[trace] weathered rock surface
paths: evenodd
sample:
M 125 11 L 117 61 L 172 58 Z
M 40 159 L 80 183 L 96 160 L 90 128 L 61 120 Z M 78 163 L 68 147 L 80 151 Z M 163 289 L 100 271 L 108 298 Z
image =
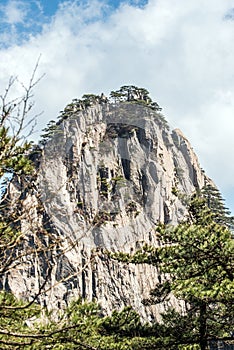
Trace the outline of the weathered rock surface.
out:
M 115 105 L 104 102 L 95 104 L 83 110 L 78 110 L 74 107 L 58 126 L 51 139 L 45 146 L 39 161 L 36 179 L 25 189 L 25 180 L 19 179 L 11 184 L 9 191 L 21 196 L 25 214 L 21 221 L 22 230 L 28 233 L 28 241 L 24 244 L 31 247 L 42 245 L 42 252 L 23 257 L 24 264 L 7 275 L 3 283 L 18 296 L 29 298 L 36 294 L 45 281 L 45 291 L 37 299 L 51 308 L 65 306 L 71 298 L 80 296 L 89 300 L 97 300 L 102 306 L 105 312 L 131 304 L 144 318 L 153 319 L 164 309 L 165 305 L 155 307 L 143 306 L 142 300 L 155 285 L 160 277 L 155 267 L 144 265 L 128 265 L 110 259 L 104 254 L 104 250 L 115 251 L 133 252 L 145 242 L 157 244 L 154 233 L 155 227 L 159 222 L 175 224 L 185 217 L 184 195 L 189 195 L 209 181 L 199 165 L 198 160 L 188 141 L 178 129 L 170 131 L 163 117 L 158 111 L 133 103 L 122 103 Z

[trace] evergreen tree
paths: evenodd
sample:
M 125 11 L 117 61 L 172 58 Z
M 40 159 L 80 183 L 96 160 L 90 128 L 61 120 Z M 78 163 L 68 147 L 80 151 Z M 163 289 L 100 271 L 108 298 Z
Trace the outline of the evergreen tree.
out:
M 187 319 L 187 328 L 192 325 L 194 326 L 187 335 L 188 344 L 198 343 L 201 350 L 206 350 L 209 339 L 222 339 L 229 338 L 234 325 L 234 311 L 233 307 L 234 297 L 234 242 L 231 233 L 226 226 L 220 225 L 215 221 L 216 217 L 206 206 L 203 200 L 194 197 L 189 206 L 190 219 L 174 228 L 168 228 L 162 227 L 158 229 L 158 234 L 163 244 L 162 248 L 157 249 L 157 253 L 159 260 L 159 265 L 162 273 L 170 277 L 163 284 L 169 285 L 168 289 L 178 298 L 184 301 L 187 309 L 187 314 L 174 319 L 175 330 L 178 326 L 177 321 L 186 320 L 187 315 L 190 315 Z
M 117 99 L 117 101 L 126 101 L 128 102 L 136 100 L 143 101 L 144 101 L 148 104 L 153 101 L 151 99 L 149 96 L 149 92 L 144 88 L 141 88 L 131 85 L 127 86 L 124 86 L 120 87 L 120 89 L 116 91 L 112 91 L 110 95 L 111 98 Z
M 215 215 L 214 220 L 218 223 L 225 225 L 231 229 L 232 231 L 234 228 L 234 217 L 230 215 L 232 214 L 231 213 L 225 205 L 225 201 L 222 196 L 219 190 L 215 187 L 210 184 L 208 184 L 203 187 L 201 191 L 201 195 L 205 200 L 207 205 Z
M 137 104 L 145 105 L 157 111 L 161 111 L 161 109 L 157 103 L 158 102 L 153 102 L 151 98 L 147 89 L 134 86 L 135 85 L 127 85 L 120 87 L 120 89 L 116 91 L 111 91 L 110 96 L 110 98 L 114 100 L 116 102 L 114 103 L 126 102 L 139 103 Z
M 21 218 L 21 197 L 14 198 L 14 202 L 9 203 L 7 199 L 7 189 L 6 186 L 1 195 L 0 208 L 0 286 L 2 291 L 0 293 L 0 349 L 12 349 L 21 347 L 21 343 L 28 344 L 27 340 L 24 336 L 24 332 L 26 327 L 26 323 L 31 317 L 38 316 L 40 308 L 33 303 L 38 295 L 31 302 L 25 303 L 19 301 L 11 294 L 3 290 L 8 287 L 4 281 L 8 273 L 15 268 L 20 269 L 20 258 L 28 254 L 32 254 L 33 249 L 36 254 L 36 246 L 32 249 L 23 251 L 24 235 L 19 229 L 19 222 Z M 27 136 L 33 132 L 35 117 L 30 117 L 33 102 L 31 101 L 33 88 L 38 81 L 35 78 L 37 64 L 27 87 L 22 84 L 23 94 L 18 98 L 11 100 L 10 97 L 11 90 L 18 81 L 14 78 L 11 78 L 5 92 L 0 97 L 0 181 L 8 185 L 5 179 L 11 175 L 17 179 L 20 176 L 25 177 L 34 172 L 33 164 L 28 157 L 32 148 L 32 143 L 27 141 Z M 21 337 L 15 336 L 16 329 L 19 333 L 22 331 Z
M 198 346 L 200 350 L 206 350 L 210 340 L 224 339 L 233 339 L 234 315 L 234 241 L 231 231 L 224 225 L 215 222 L 216 215 L 207 207 L 203 199 L 195 197 L 191 201 L 189 208 L 189 216 L 187 220 L 175 227 L 162 225 L 157 228 L 158 239 L 162 242 L 160 247 L 145 246 L 134 255 L 119 254 L 113 255 L 121 260 L 136 263 L 147 263 L 158 267 L 162 282 L 156 285 L 149 298 L 143 301 L 146 304 L 158 304 L 166 301 L 171 293 L 185 305 L 186 313 L 176 311 L 172 309 L 162 315 L 165 327 L 162 336 L 166 349 L 178 349 L 185 345 Z
M 59 127 L 57 123 L 53 120 L 52 120 L 47 124 L 46 128 L 42 129 L 42 130 L 44 133 L 40 136 L 41 138 L 38 145 L 45 146 L 50 139 L 54 137 L 57 132 L 59 131 Z

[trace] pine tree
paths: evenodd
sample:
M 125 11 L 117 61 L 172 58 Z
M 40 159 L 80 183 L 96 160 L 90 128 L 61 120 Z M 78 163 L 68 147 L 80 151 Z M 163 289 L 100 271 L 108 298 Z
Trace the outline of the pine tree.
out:
M 1 183 L 6 185 L 5 189 L 2 191 L 0 203 L 0 284 L 1 288 L 0 297 L 0 345 L 1 349 L 13 349 L 18 347 L 22 343 L 26 345 L 28 342 L 24 337 L 25 323 L 30 317 L 38 315 L 39 307 L 31 302 L 26 303 L 18 300 L 11 294 L 3 290 L 7 287 L 4 282 L 6 275 L 14 268 L 20 268 L 20 262 L 18 258 L 21 254 L 21 257 L 29 253 L 28 251 L 22 252 L 22 247 L 24 240 L 24 235 L 20 232 L 18 223 L 21 217 L 21 202 L 20 198 L 15 199 L 13 203 L 8 203 L 7 196 L 7 179 L 10 175 L 16 178 L 20 176 L 27 176 L 32 173 L 34 168 L 29 156 L 32 147 L 32 143 L 27 141 L 25 135 L 33 133 L 34 124 L 34 117 L 30 117 L 33 102 L 31 101 L 33 88 L 38 81 L 35 78 L 37 64 L 27 87 L 21 83 L 23 90 L 23 95 L 18 98 L 10 100 L 10 92 L 14 85 L 18 82 L 16 78 L 11 78 L 5 92 L 0 97 L 0 179 Z M 14 336 L 16 329 L 23 334 L 21 337 Z M 17 255 L 17 248 L 21 253 Z
M 232 231 L 234 228 L 234 217 L 230 215 L 232 214 L 231 213 L 225 205 L 225 201 L 222 196 L 219 190 L 215 187 L 210 184 L 208 184 L 203 187 L 201 191 L 201 195 L 205 200 L 207 205 L 215 215 L 214 220 L 218 223 L 225 225 L 231 229 Z
M 209 341 L 220 339 L 234 339 L 232 332 L 234 325 L 234 244 L 232 233 L 226 226 L 216 222 L 216 215 L 207 207 L 204 199 L 196 197 L 190 201 L 188 219 L 175 227 L 163 225 L 158 226 L 157 231 L 158 240 L 161 242 L 160 247 L 148 246 L 146 245 L 134 255 L 121 254 L 115 253 L 114 257 L 125 262 L 140 263 L 146 263 L 156 266 L 160 274 L 161 283 L 158 283 L 152 291 L 149 298 L 143 301 L 146 305 L 163 303 L 168 300 L 171 293 L 184 304 L 187 312 L 185 313 L 170 309 L 162 315 L 164 330 L 161 334 L 164 345 L 167 349 L 180 349 L 184 346 L 199 346 L 200 350 L 207 349 Z
M 233 307 L 234 295 L 234 241 L 231 233 L 226 226 L 220 224 L 215 221 L 217 217 L 205 204 L 203 200 L 195 198 L 191 201 L 189 209 L 190 217 L 188 221 L 179 225 L 174 228 L 161 228 L 157 230 L 164 247 L 158 249 L 157 253 L 160 261 L 159 265 L 162 273 L 169 276 L 165 283 L 169 284 L 169 290 L 178 298 L 183 300 L 190 316 L 187 320 L 188 324 L 193 324 L 193 328 L 188 335 L 188 343 L 198 343 L 201 350 L 205 350 L 210 339 L 227 338 L 234 326 L 234 311 Z M 186 319 L 182 314 L 179 319 Z M 175 329 L 177 326 L 177 322 L 175 318 Z

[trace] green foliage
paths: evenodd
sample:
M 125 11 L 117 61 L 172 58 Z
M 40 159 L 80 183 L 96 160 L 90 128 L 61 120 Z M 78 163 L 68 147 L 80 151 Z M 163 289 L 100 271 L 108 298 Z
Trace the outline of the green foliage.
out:
M 25 346 L 31 343 L 31 339 L 27 337 L 29 333 L 29 329 L 27 323 L 33 322 L 40 314 L 40 309 L 38 305 L 18 301 L 12 294 L 2 291 L 0 293 L 0 349 L 14 349 Z
M 149 98 L 149 93 L 145 88 L 141 88 L 131 85 L 127 86 L 122 86 L 119 90 L 111 92 L 110 97 L 115 99 L 118 101 L 128 101 L 138 100 L 144 102 L 144 101 L 149 103 L 150 102 L 152 101 L 150 97 Z
M 93 220 L 93 225 L 97 226 L 98 227 L 99 227 L 105 224 L 109 221 L 112 221 L 112 218 L 111 213 L 110 213 L 106 211 L 99 211 L 95 216 Z
M 98 95 L 92 94 L 84 94 L 82 97 L 82 103 L 84 103 L 85 107 L 87 107 L 91 105 L 93 103 L 99 102 L 100 98 Z
M 178 196 L 179 191 L 177 187 L 175 186 L 173 186 L 171 191 L 173 195 L 174 194 L 176 196 Z
M 32 149 L 32 143 L 27 141 L 23 135 L 30 135 L 34 128 L 30 126 L 34 119 L 27 120 L 28 114 L 31 110 L 33 104 L 30 100 L 32 96 L 32 89 L 35 85 L 34 79 L 35 69 L 28 87 L 25 87 L 22 83 L 24 95 L 9 102 L 9 91 L 18 79 L 11 78 L 4 94 L 0 96 L 0 178 L 1 182 L 11 174 L 16 179 L 20 174 L 22 180 L 27 175 L 32 174 L 34 169 L 33 165 L 29 158 L 29 155 Z M 30 319 L 39 315 L 39 307 L 30 303 L 26 303 L 17 300 L 13 295 L 2 290 L 0 293 L 0 349 L 12 349 L 22 347 L 28 343 L 24 334 L 28 331 L 26 323 Z M 22 248 L 22 240 L 23 236 L 19 229 L 19 224 L 21 209 L 21 201 L 15 196 L 14 201 L 9 204 L 6 189 L 1 195 L 0 216 L 0 273 L 1 289 L 6 286 L 4 284 L 5 277 L 12 268 L 20 268 L 18 258 L 20 254 L 16 255 L 16 247 Z M 5 186 L 9 182 L 6 179 Z M 20 336 L 15 333 L 19 332 Z
M 183 178 L 184 170 L 180 167 L 176 166 L 174 169 L 175 176 L 180 179 Z
M 204 200 L 195 197 L 190 203 L 189 212 L 189 219 L 176 227 L 164 227 L 162 226 L 158 228 L 158 236 L 162 243 L 162 247 L 158 249 L 157 253 L 160 258 L 160 271 L 167 277 L 164 285 L 169 283 L 170 287 L 167 291 L 170 291 L 178 298 L 184 301 L 187 306 L 189 318 L 187 319 L 188 327 L 193 323 L 193 331 L 189 332 L 187 338 L 189 342 L 200 344 L 201 349 L 205 349 L 209 338 L 224 337 L 230 332 L 234 325 L 233 319 L 234 312 L 233 308 L 234 292 L 234 242 L 232 234 L 227 227 L 219 224 L 215 220 L 216 216 L 212 212 L 206 205 Z M 173 320 L 175 329 L 178 327 L 178 316 Z
M 232 230 L 234 230 L 234 217 L 229 214 L 231 214 L 229 210 L 225 207 L 224 200 L 219 190 L 215 187 L 210 184 L 208 184 L 202 188 L 201 193 L 202 198 L 204 198 L 207 206 L 208 206 L 215 215 L 214 220 L 218 223 L 226 226 Z
M 172 281 L 173 289 L 177 296 L 184 297 L 198 297 L 202 299 L 220 300 L 227 299 L 230 292 L 230 298 L 233 298 L 234 288 L 232 281 L 233 277 L 233 257 L 232 257 L 234 246 L 230 233 L 224 229 L 213 225 L 208 228 L 201 227 L 199 228 L 192 225 L 178 228 L 172 235 L 167 233 L 164 237 L 172 247 L 163 248 L 160 252 L 162 259 L 162 268 L 163 272 L 168 273 L 172 276 Z M 210 230 L 214 231 L 211 234 Z
M 18 343 L 24 344 L 24 349 L 30 350 L 35 349 L 58 349 L 62 350 L 69 349 L 118 350 L 156 349 L 155 344 L 160 341 L 159 332 L 160 329 L 153 328 L 149 325 L 143 325 L 137 313 L 129 307 L 124 308 L 121 312 L 114 311 L 111 316 L 103 316 L 100 305 L 93 303 L 82 302 L 80 298 L 70 304 L 64 313 L 57 322 L 51 321 L 49 314 L 46 322 L 42 323 L 35 322 L 31 329 L 27 329 L 28 333 L 25 332 L 25 338 L 30 340 L 30 344 L 26 344 L 24 339 L 17 339 Z M 11 340 L 11 342 L 15 341 L 14 336 Z
M 159 247 L 144 245 L 135 254 L 116 253 L 111 256 L 122 262 L 140 264 L 144 263 L 156 266 L 160 275 L 160 281 L 151 292 L 149 298 L 143 300 L 144 305 L 159 304 L 168 301 L 171 294 L 181 301 L 187 313 L 170 309 L 162 315 L 162 328 L 160 332 L 160 347 L 170 349 L 198 349 L 203 350 L 207 348 L 209 339 L 224 339 L 229 336 L 234 326 L 234 310 L 233 306 L 234 296 L 234 242 L 232 233 L 225 224 L 222 225 L 216 222 L 217 216 L 207 206 L 205 200 L 195 196 L 190 202 L 188 209 L 189 214 L 187 219 L 175 227 L 163 225 L 158 226 L 156 232 L 160 245 Z
M 21 145 L 20 138 L 11 135 L 9 127 L 2 126 L 0 129 L 0 178 L 6 173 L 13 173 L 20 174 L 24 173 L 28 174 L 28 173 L 32 172 L 33 168 L 32 164 L 28 157 L 28 155 L 33 143 L 25 141 Z
M 145 106 L 147 106 L 156 111 L 161 111 L 161 109 L 157 103 L 156 102 L 152 102 L 152 99 L 150 98 L 148 90 L 144 88 L 140 88 L 133 85 L 127 85 L 126 86 L 122 86 L 119 90 L 115 91 L 111 91 L 110 95 L 111 101 L 112 99 L 115 103 L 126 102 L 136 103 Z
M 43 133 L 44 132 L 41 136 L 41 140 L 39 142 L 40 145 L 44 146 L 55 134 L 59 129 L 59 127 L 54 120 L 52 120 L 47 124 L 46 128 L 42 129 Z

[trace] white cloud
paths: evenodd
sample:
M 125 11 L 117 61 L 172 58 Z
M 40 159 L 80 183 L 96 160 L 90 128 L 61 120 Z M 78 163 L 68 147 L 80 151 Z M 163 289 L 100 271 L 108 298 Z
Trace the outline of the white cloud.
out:
M 0 7 L 1 10 L 4 14 L 2 20 L 8 24 L 12 25 L 20 23 L 23 23 L 27 15 L 28 10 L 25 2 L 18 0 L 10 0 L 7 4 Z
M 40 0 L 9 0 L 5 2 L 7 3 L 0 4 L 0 47 L 9 47 L 15 44 L 21 44 L 25 41 L 32 35 L 33 35 L 39 31 L 43 25 L 48 19 L 43 12 L 43 8 Z
M 227 14 L 233 13 L 233 0 L 222 1 L 216 0 L 183 0 L 179 1 L 169 0 L 151 0 L 143 8 L 122 4 L 117 10 L 108 14 L 109 9 L 105 2 L 90 0 L 87 4 L 69 1 L 63 4 L 50 23 L 45 24 L 41 33 L 33 36 L 26 42 L 1 50 L 0 70 L 2 75 L 1 88 L 5 85 L 8 75 L 17 74 L 23 79 L 28 79 L 38 56 L 42 54 L 40 72 L 45 72 L 46 76 L 36 89 L 35 96 L 39 110 L 45 110 L 44 118 L 40 125 L 56 117 L 60 109 L 73 98 L 89 92 L 108 92 L 125 84 L 133 84 L 146 87 L 157 102 L 164 108 L 164 112 L 173 127 L 180 127 L 190 140 L 201 161 L 203 167 L 224 191 L 234 191 L 233 179 L 234 175 L 234 162 L 232 162 L 234 145 L 234 98 L 234 48 L 232 44 L 234 37 L 234 23 Z

